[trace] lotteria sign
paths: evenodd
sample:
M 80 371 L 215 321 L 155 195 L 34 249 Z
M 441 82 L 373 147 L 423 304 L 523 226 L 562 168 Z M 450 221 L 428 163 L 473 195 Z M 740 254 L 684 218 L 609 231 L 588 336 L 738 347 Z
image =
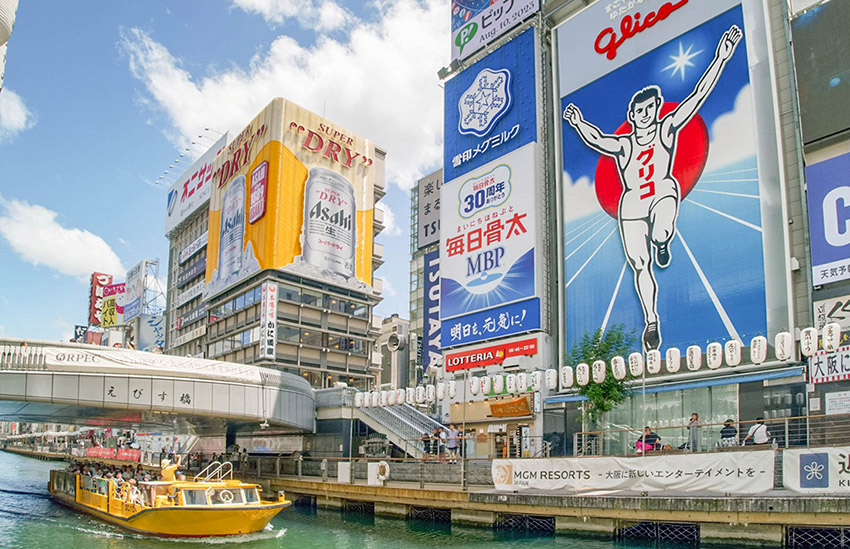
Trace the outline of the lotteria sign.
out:
M 488 366 L 495 364 L 501 364 L 507 357 L 526 356 L 532 356 L 537 354 L 538 347 L 536 337 L 523 340 L 456 353 L 450 353 L 446 355 L 445 366 L 446 371 L 454 371 Z

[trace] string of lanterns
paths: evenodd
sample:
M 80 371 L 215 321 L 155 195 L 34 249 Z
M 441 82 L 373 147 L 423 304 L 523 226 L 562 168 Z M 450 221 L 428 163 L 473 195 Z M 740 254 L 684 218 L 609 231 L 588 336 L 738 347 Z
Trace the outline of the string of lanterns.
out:
M 571 388 L 575 385 L 586 386 L 591 382 L 599 384 L 604 382 L 609 369 L 606 361 L 598 360 L 591 364 L 581 363 L 574 367 L 564 366 L 558 370 L 551 368 L 544 371 L 525 372 L 490 376 L 472 376 L 468 378 L 467 392 L 473 396 L 480 394 L 523 393 L 529 390 L 540 391 L 544 385 L 550 390 Z M 358 392 L 354 394 L 354 406 L 358 408 L 381 407 L 409 404 L 429 404 L 447 399 L 454 399 L 457 395 L 457 380 L 449 381 L 392 390 Z M 617 355 L 610 360 L 610 371 L 616 380 L 622 380 L 629 374 L 634 377 L 641 377 L 645 372 L 652 375 L 660 373 L 663 365 L 668 373 L 680 372 L 682 358 L 680 349 L 672 347 L 666 350 L 663 361 L 659 350 L 649 350 L 645 356 L 639 352 L 632 353 L 626 358 Z M 706 366 L 711 370 L 719 369 L 724 363 L 731 367 L 738 366 L 742 360 L 742 343 L 738 340 L 731 340 L 722 345 L 717 342 L 707 344 L 704 354 L 700 345 L 690 345 L 685 351 L 685 361 L 688 371 L 697 371 L 702 368 L 703 358 Z M 820 335 L 815 327 L 802 329 L 800 340 L 800 353 L 807 358 L 813 356 L 818 350 L 818 335 L 822 337 L 824 352 L 833 352 L 839 347 L 841 340 L 841 326 L 835 322 L 824 325 Z M 786 361 L 791 359 L 795 352 L 795 340 L 790 332 L 779 332 L 774 339 L 774 353 L 777 360 Z M 750 361 L 756 365 L 765 363 L 768 353 L 768 339 L 763 336 L 756 336 L 750 340 Z

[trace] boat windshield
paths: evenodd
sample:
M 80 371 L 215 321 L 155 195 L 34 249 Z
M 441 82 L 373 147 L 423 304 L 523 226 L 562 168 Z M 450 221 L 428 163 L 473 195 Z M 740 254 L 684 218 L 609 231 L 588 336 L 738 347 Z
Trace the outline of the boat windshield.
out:
M 227 505 L 244 504 L 245 501 L 241 490 L 237 488 L 233 489 L 222 488 L 224 489 L 213 489 L 210 498 L 212 505 Z
M 182 491 L 184 499 L 184 504 L 188 506 L 207 505 L 206 491 L 203 489 L 183 489 Z
M 259 496 L 256 488 L 243 488 L 244 495 L 245 497 L 245 501 L 250 504 L 259 503 Z

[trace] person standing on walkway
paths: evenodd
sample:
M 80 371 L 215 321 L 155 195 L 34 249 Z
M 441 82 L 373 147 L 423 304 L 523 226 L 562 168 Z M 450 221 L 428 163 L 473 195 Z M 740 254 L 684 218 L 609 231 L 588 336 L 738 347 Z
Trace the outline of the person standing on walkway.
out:
M 458 447 L 458 438 L 459 432 L 454 424 L 450 424 L 449 429 L 447 435 L 447 446 L 449 461 L 451 463 L 456 463 L 458 455 L 457 451 Z
M 447 436 L 445 431 L 443 427 L 438 427 L 438 440 L 439 448 L 438 446 L 440 460 L 441 462 L 445 461 L 446 457 L 446 452 Z
M 701 451 L 701 427 L 698 413 L 694 412 L 691 415 L 688 427 L 689 432 L 688 435 L 688 448 L 693 452 L 697 452 Z

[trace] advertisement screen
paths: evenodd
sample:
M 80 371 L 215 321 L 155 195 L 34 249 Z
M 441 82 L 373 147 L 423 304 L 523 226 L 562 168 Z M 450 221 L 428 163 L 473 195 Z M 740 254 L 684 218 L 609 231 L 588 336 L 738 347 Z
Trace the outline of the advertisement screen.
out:
M 603 1 L 591 6 L 557 28 L 563 146 L 564 273 L 567 350 L 587 333 L 619 324 L 634 334 L 645 350 L 753 337 L 768 332 L 769 308 L 787 325 L 787 304 L 781 300 L 787 284 L 776 160 L 773 107 L 762 10 L 759 2 L 748 2 L 751 14 L 737 0 L 665 3 L 659 0 L 647 0 L 638 6 L 624 3 L 622 9 L 611 11 Z
M 805 168 L 813 274 L 813 284 L 818 285 L 850 279 L 850 224 L 847 217 L 846 210 L 850 200 L 850 153 L 808 166 Z
M 141 314 L 142 298 L 143 297 L 146 271 L 146 260 L 143 260 L 128 271 L 126 275 L 126 290 L 124 300 L 125 305 L 124 310 L 124 321 L 128 322 Z
M 374 144 L 286 100 L 279 98 L 272 101 L 222 152 L 214 161 L 204 299 L 208 299 L 263 269 L 281 269 L 364 292 L 371 291 L 372 269 L 374 186 L 376 171 L 383 169 L 383 161 L 377 159 Z

